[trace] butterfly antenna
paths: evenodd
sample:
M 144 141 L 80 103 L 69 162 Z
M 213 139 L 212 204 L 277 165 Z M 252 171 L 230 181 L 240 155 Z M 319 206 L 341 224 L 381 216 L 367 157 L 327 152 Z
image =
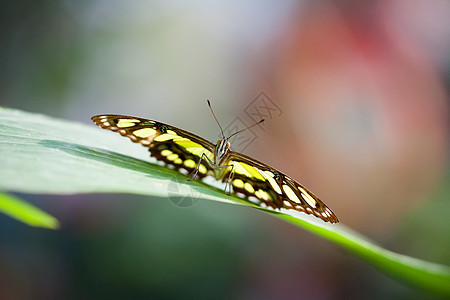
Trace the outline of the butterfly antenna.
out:
M 225 140 L 225 138 L 222 128 L 215 115 L 213 111 L 209 100 L 207 100 L 208 105 L 218 125 L 221 131 L 222 136 Z
M 264 122 L 265 120 L 266 119 L 261 119 L 260 121 L 250 126 L 236 132 L 229 136 L 228 139 L 237 134 L 253 127 Z

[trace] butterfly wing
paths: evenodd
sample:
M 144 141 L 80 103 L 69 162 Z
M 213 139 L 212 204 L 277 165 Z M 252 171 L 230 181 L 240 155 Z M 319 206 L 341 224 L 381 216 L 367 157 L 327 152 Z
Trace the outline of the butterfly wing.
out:
M 213 160 L 214 144 L 194 134 L 167 124 L 152 120 L 122 115 L 98 115 L 91 118 L 95 123 L 101 127 L 118 133 L 127 137 L 134 142 L 139 143 L 149 148 L 150 154 L 158 160 L 173 166 L 178 170 L 184 169 L 188 172 L 192 172 L 196 167 L 203 153 L 211 160 Z M 196 177 L 202 178 L 214 173 L 213 169 L 206 163 L 201 163 Z
M 242 196 L 259 205 L 263 204 L 274 209 L 279 209 L 283 208 L 288 209 L 295 210 L 316 216 L 327 222 L 337 223 L 338 219 L 332 211 L 316 196 L 306 188 L 286 175 L 265 164 L 245 155 L 230 151 L 228 160 L 224 163 L 227 165 L 233 165 L 233 172 L 231 184 L 235 193 Z M 225 174 L 223 181 L 227 180 L 229 174 Z

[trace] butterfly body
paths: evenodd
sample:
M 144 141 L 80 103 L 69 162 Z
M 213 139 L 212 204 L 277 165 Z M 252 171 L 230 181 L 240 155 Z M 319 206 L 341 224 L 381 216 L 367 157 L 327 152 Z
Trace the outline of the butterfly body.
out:
M 149 148 L 150 154 L 158 160 L 173 166 L 178 170 L 184 170 L 191 174 L 189 180 L 202 179 L 209 175 L 225 183 L 225 193 L 232 191 L 238 196 L 260 206 L 279 210 L 283 208 L 302 212 L 316 216 L 327 222 L 335 223 L 339 221 L 330 209 L 310 191 L 283 173 L 257 160 L 243 154 L 231 151 L 228 139 L 224 137 L 215 144 L 194 134 L 176 127 L 156 121 L 142 118 L 120 115 L 99 115 L 91 118 L 95 123 L 101 127 L 118 133 L 129 138 L 133 141 Z

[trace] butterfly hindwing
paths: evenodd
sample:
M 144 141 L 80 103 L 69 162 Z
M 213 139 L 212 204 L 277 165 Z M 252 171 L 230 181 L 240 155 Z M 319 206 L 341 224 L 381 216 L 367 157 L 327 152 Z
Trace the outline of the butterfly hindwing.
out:
M 158 160 L 173 166 L 177 169 L 184 169 L 189 173 L 195 170 L 202 154 L 205 154 L 210 160 L 213 157 L 214 145 L 210 142 L 198 136 L 178 128 L 157 121 L 140 118 L 121 115 L 100 115 L 92 117 L 92 120 L 101 127 L 118 133 L 129 138 L 134 142 L 139 143 L 149 148 L 150 154 Z M 214 171 L 207 163 L 202 163 L 198 168 L 197 177 L 202 178 Z
M 263 203 L 268 207 L 275 209 L 291 209 L 314 215 L 325 221 L 333 223 L 339 222 L 337 218 L 331 210 L 316 196 L 306 188 L 290 178 L 286 175 L 254 159 L 239 153 L 234 152 L 230 152 L 230 159 L 225 163 L 228 165 L 233 165 L 233 173 L 231 184 L 235 193 L 242 194 L 250 201 L 259 205 Z M 223 180 L 225 181 L 230 177 L 226 174 Z

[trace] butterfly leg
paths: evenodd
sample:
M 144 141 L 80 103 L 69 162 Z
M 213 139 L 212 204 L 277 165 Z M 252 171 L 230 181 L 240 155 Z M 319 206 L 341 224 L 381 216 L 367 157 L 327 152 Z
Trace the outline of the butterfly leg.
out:
M 219 168 L 227 168 L 231 167 L 231 170 L 226 180 L 225 179 L 225 184 L 224 193 L 229 196 L 231 193 L 232 192 L 231 187 L 232 186 L 231 183 L 234 176 L 234 171 L 233 173 L 234 167 L 234 165 L 225 165 L 223 166 L 216 166 Z M 229 192 L 227 194 L 227 185 L 228 187 Z
M 203 153 L 202 152 L 202 156 L 201 156 L 199 161 L 194 171 L 190 174 L 190 178 L 188 178 L 188 181 L 190 181 L 194 180 L 197 176 L 202 160 L 205 158 L 205 161 L 211 166 L 213 164 L 209 158 Z
M 231 170 L 226 183 L 225 188 L 224 190 L 225 194 L 229 195 L 231 194 L 232 182 L 234 175 L 234 171 L 233 173 L 234 167 L 234 165 L 228 165 L 223 167 L 231 167 Z M 229 189 L 229 193 L 226 192 L 227 185 L 228 183 Z

